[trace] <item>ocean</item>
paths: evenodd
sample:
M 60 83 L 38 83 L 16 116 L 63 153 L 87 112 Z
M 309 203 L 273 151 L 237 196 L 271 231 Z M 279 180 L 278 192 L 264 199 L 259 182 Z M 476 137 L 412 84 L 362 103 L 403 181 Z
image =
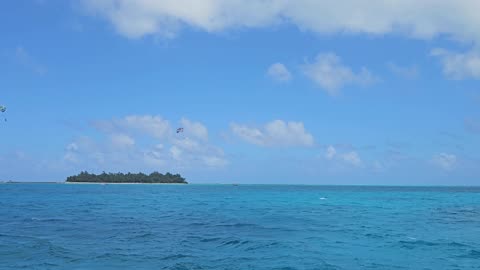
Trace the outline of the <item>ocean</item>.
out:
M 480 269 L 480 187 L 382 187 L 360 186 L 234 185 L 142 185 L 0 184 L 0 269 L 198 269 L 276 269 L 280 270 L 309 269 L 433 269 Z

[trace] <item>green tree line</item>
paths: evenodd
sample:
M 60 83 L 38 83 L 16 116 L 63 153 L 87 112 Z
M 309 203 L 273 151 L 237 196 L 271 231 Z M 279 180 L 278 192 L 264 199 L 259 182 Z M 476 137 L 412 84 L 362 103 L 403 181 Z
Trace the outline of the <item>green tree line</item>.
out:
M 154 172 L 148 175 L 143 173 L 108 173 L 104 172 L 98 175 L 89 173 L 85 171 L 77 175 L 67 177 L 66 182 L 80 182 L 103 183 L 182 183 L 187 184 L 184 178 L 179 175 L 181 174 L 172 174 L 168 172 L 166 174 L 162 174 L 158 172 Z

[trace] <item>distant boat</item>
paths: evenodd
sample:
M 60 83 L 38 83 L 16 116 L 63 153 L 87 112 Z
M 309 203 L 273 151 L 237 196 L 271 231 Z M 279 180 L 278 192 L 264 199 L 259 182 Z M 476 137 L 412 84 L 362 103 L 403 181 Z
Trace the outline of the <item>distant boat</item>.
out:
M 238 186 L 239 185 L 235 183 L 231 184 L 234 186 Z

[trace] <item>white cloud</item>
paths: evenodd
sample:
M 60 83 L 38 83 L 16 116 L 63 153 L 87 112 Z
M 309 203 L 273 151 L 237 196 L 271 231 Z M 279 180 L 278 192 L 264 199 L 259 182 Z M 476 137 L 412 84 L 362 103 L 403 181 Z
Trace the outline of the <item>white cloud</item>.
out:
M 107 18 L 114 26 L 117 31 L 123 35 L 132 38 L 136 38 L 151 34 L 157 34 L 169 38 L 174 37 L 183 25 L 186 25 L 209 32 L 217 32 L 232 28 L 253 27 L 269 25 L 280 19 L 275 17 L 282 5 L 274 1 L 228 0 L 230 1 L 206 0 L 201 1 L 189 0 L 165 0 L 161 1 L 141 0 L 83 0 L 84 3 L 88 9 Z
M 206 127 L 202 124 L 198 122 L 194 122 L 184 118 L 182 118 L 181 123 L 181 125 L 183 129 L 183 134 L 187 136 L 191 136 L 195 138 L 199 139 L 203 141 L 208 141 L 208 131 Z
M 431 160 L 433 164 L 439 167 L 444 170 L 449 171 L 454 169 L 457 163 L 457 159 L 456 155 L 452 154 L 445 153 L 441 153 L 433 156 L 432 160 Z
M 169 122 L 160 116 L 142 115 L 143 116 L 135 115 L 130 115 L 132 116 L 127 116 L 121 119 L 115 119 L 107 121 L 97 121 L 94 125 L 100 130 L 104 132 L 111 132 L 115 133 L 119 132 L 124 133 L 137 133 L 153 137 L 159 139 L 164 139 L 172 135 L 172 129 Z
M 325 157 L 329 160 L 331 160 L 335 157 L 336 153 L 336 149 L 332 146 L 329 146 L 326 151 Z
M 414 79 L 418 77 L 419 76 L 419 72 L 417 67 L 415 66 L 401 66 L 396 64 L 390 61 L 387 65 L 391 72 L 398 76 L 408 79 Z
M 274 63 L 269 67 L 267 71 L 267 75 L 271 77 L 274 80 L 280 82 L 286 82 L 291 80 L 292 76 L 288 69 L 281 63 Z
M 78 145 L 75 143 L 71 143 L 67 145 L 66 150 L 71 151 L 78 151 Z
M 377 79 L 371 74 L 369 70 L 363 67 L 358 73 L 353 72 L 350 67 L 343 65 L 340 58 L 336 55 L 332 53 L 321 53 L 323 54 L 318 54 L 313 63 L 308 63 L 302 66 L 305 75 L 325 90 L 331 95 L 337 94 L 339 89 L 346 85 L 351 84 L 366 85 L 374 83 Z
M 345 162 L 357 167 L 361 166 L 362 162 L 357 152 L 353 151 L 351 152 L 349 152 L 342 155 L 341 157 Z
M 210 167 L 222 167 L 228 164 L 222 149 L 214 146 L 201 143 L 185 138 L 186 139 L 176 140 L 169 150 L 170 155 L 173 160 L 175 160 L 175 164 L 187 167 L 193 164 Z
M 68 151 L 64 154 L 63 159 L 63 160 L 68 162 L 71 163 L 78 163 L 79 161 L 78 157 L 77 156 L 74 152 L 70 151 Z
M 83 0 L 84 5 L 93 13 L 104 17 L 113 24 L 117 32 L 131 38 L 136 38 L 148 35 L 160 35 L 173 38 L 183 26 L 188 26 L 208 32 L 218 32 L 231 29 L 264 27 L 281 24 L 295 24 L 299 29 L 321 33 L 363 33 L 381 35 L 394 32 L 417 38 L 430 38 L 443 34 L 450 36 L 457 39 L 478 42 L 480 38 L 480 18 L 477 13 L 480 8 L 480 2 L 476 0 L 458 0 L 454 1 L 442 0 L 393 0 L 389 1 L 379 0 L 350 0 L 328 1 L 302 0 L 188 0 L 164 0 L 160 1 L 144 0 Z
M 325 154 L 325 158 L 328 160 L 346 164 L 356 167 L 361 167 L 362 165 L 362 161 L 360 157 L 356 151 L 351 151 L 340 153 L 339 152 L 335 147 L 331 145 L 327 147 Z
M 228 164 L 228 162 L 223 158 L 221 158 L 217 156 L 205 156 L 201 158 L 204 164 L 210 167 L 222 167 Z
M 156 138 L 164 138 L 171 133 L 171 128 L 168 121 L 159 116 L 149 116 L 151 115 L 139 116 L 134 115 L 132 116 L 127 116 L 119 123 L 121 127 L 129 129 L 135 129 L 148 135 L 152 136 Z
M 143 152 L 143 158 L 146 164 L 150 166 L 159 167 L 166 167 L 168 164 L 168 157 L 164 150 L 164 145 L 162 144 L 158 144 L 150 149 Z
M 170 153 L 173 159 L 179 161 L 177 160 L 181 160 L 181 156 L 183 151 L 178 147 L 175 145 L 173 145 L 170 149 Z
M 180 139 L 175 139 L 173 142 L 174 145 L 180 148 L 191 152 L 195 152 L 200 150 L 203 146 L 204 145 L 195 140 L 188 138 L 184 138 Z
M 127 135 L 123 134 L 112 134 L 111 137 L 111 142 L 114 147 L 119 148 L 127 148 L 131 147 L 135 145 L 135 140 L 131 137 Z
M 256 128 L 234 123 L 231 124 L 231 130 L 233 134 L 250 143 L 262 146 L 312 146 L 314 142 L 313 136 L 305 130 L 303 122 L 287 122 L 280 120 L 275 120 L 266 124 L 260 128 Z
M 108 169 L 104 167 L 125 169 L 132 168 L 150 168 L 160 170 L 181 166 L 183 168 L 195 168 L 218 167 L 228 164 L 222 149 L 208 143 L 208 130 L 202 123 L 183 118 L 179 121 L 184 129 L 184 134 L 175 134 L 168 121 L 159 116 L 141 115 L 134 115 L 118 119 L 98 121 L 93 124 L 102 134 L 107 135 L 109 144 L 95 139 L 83 137 L 73 142 L 66 147 L 64 161 L 79 166 Z
M 443 67 L 443 72 L 448 78 L 457 80 L 469 78 L 480 79 L 480 53 L 474 50 L 465 53 L 461 53 L 449 51 L 445 49 L 438 48 L 431 50 L 431 55 L 439 58 L 442 63 Z

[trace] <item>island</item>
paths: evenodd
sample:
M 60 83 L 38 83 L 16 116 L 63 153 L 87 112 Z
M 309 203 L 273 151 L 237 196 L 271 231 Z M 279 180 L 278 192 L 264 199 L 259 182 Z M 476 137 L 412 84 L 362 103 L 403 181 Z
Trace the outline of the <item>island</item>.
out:
M 148 175 L 143 173 L 108 173 L 104 172 L 98 175 L 90 173 L 84 171 L 77 175 L 67 177 L 66 182 L 69 183 L 145 183 L 152 184 L 156 183 L 173 184 L 187 184 L 184 178 L 177 174 L 172 174 L 168 172 L 166 174 L 162 174 L 158 172 L 154 172 Z

